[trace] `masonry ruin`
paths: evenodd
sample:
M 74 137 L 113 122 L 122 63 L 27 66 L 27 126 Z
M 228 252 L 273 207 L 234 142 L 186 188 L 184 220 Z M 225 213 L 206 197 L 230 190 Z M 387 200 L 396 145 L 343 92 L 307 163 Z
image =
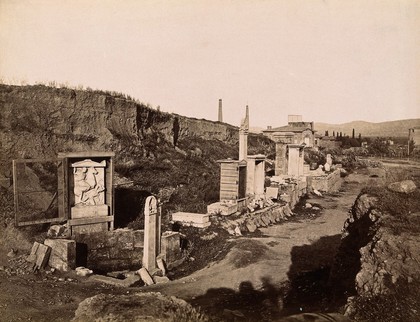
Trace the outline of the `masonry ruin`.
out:
M 115 206 L 113 176 L 113 163 L 114 153 L 106 152 L 73 153 L 59 153 L 55 162 L 59 165 L 54 169 L 56 177 L 56 192 L 52 197 L 56 204 L 55 211 L 59 216 L 34 220 L 19 221 L 23 225 L 51 222 L 52 225 L 48 232 L 48 238 L 42 243 L 35 243 L 28 260 L 34 264 L 34 269 L 40 269 L 48 265 L 56 270 L 67 271 L 73 269 L 84 274 L 100 273 L 109 275 L 109 272 L 125 270 L 130 271 L 142 269 L 143 278 L 150 280 L 155 275 L 162 275 L 165 268 L 179 265 L 182 261 L 180 247 L 180 236 L 178 232 L 161 232 L 161 212 L 159 202 L 155 196 L 149 195 L 143 203 L 136 205 L 138 216 L 144 217 L 144 229 L 135 230 L 126 228 L 114 229 L 114 217 L 124 216 L 124 212 L 115 215 Z M 24 176 L 26 172 L 33 173 L 28 164 L 47 161 L 43 160 L 14 160 L 14 180 L 16 196 L 22 193 L 19 189 L 30 186 L 29 179 Z M 94 277 L 112 284 L 119 283 L 110 277 Z M 138 279 L 133 278 L 120 283 L 136 282 L 141 277 L 137 275 Z M 33 180 L 38 190 L 42 188 L 34 179 Z M 47 216 L 47 212 L 41 211 L 38 215 Z M 18 206 L 16 216 L 18 221 Z

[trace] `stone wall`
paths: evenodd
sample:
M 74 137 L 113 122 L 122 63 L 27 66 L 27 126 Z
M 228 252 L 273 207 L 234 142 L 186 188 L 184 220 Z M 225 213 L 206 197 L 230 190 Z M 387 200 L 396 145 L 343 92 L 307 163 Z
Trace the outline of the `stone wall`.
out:
M 85 266 L 93 270 L 105 272 L 128 269 L 137 270 L 142 267 L 143 252 L 144 244 L 144 230 L 133 230 L 125 228 L 123 229 L 117 229 L 113 231 L 108 231 L 89 234 L 79 234 L 73 237 L 77 243 L 77 247 L 76 266 Z M 161 237 L 161 256 L 169 269 L 178 266 L 183 261 L 180 246 L 180 234 L 177 232 L 164 232 Z
M 316 190 L 324 192 L 335 192 L 339 190 L 342 184 L 341 172 L 340 169 L 336 169 L 338 170 L 335 170 L 331 173 L 327 175 L 313 175 L 309 174 L 308 179 L 308 188 L 314 190 Z
M 118 230 L 101 232 L 90 234 L 79 234 L 74 237 L 77 243 L 77 259 L 78 265 L 85 266 L 93 270 L 106 271 L 104 272 L 128 269 L 138 269 L 142 267 L 142 263 L 144 239 L 144 231 L 140 230 L 120 229 L 116 229 Z M 85 255 L 86 263 L 83 263 L 83 255 Z

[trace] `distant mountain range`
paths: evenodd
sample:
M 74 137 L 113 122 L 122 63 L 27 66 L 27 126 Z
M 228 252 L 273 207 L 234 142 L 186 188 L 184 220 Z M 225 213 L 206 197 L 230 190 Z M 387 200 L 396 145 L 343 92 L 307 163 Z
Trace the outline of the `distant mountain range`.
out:
M 362 121 L 357 121 L 341 124 L 315 123 L 314 126 L 318 134 L 324 135 L 327 130 L 329 131 L 328 135 L 339 132 L 351 136 L 354 128 L 356 138 L 361 133 L 362 137 L 408 137 L 408 128 L 420 127 L 420 119 L 405 119 L 407 120 L 387 121 L 389 122 L 374 123 Z

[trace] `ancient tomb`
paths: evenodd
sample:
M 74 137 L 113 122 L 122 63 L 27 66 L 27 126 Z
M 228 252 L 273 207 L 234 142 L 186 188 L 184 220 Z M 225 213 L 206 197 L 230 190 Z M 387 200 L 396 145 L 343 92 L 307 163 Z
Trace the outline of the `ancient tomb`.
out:
M 71 234 L 89 233 L 103 231 L 112 230 L 114 219 L 113 180 L 113 161 L 114 153 L 106 152 L 74 152 L 70 153 L 59 153 L 58 158 L 62 160 L 63 168 L 63 184 L 62 194 L 59 194 L 59 207 L 60 217 L 68 218 Z
M 265 169 L 265 155 L 248 155 L 247 158 L 247 178 L 246 189 L 247 195 L 252 195 L 256 198 L 260 198 L 264 196 L 264 191 Z
M 287 175 L 294 176 L 298 177 L 304 175 L 304 149 L 305 145 L 289 144 L 287 147 L 288 153 Z
M 234 201 L 237 205 L 239 210 L 246 206 L 246 199 L 247 167 L 247 162 L 244 160 L 240 161 L 227 159 L 227 160 L 219 160 L 221 172 L 220 179 L 220 201 Z

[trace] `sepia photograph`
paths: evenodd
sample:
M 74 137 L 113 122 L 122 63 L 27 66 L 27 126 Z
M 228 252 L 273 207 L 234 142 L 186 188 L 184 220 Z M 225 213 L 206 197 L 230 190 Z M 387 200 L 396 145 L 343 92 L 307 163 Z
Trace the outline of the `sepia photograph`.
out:
M 115 322 L 145 321 L 168 322 L 332 322 L 420 322 L 420 0 L 0 0 L 0 321 Z

